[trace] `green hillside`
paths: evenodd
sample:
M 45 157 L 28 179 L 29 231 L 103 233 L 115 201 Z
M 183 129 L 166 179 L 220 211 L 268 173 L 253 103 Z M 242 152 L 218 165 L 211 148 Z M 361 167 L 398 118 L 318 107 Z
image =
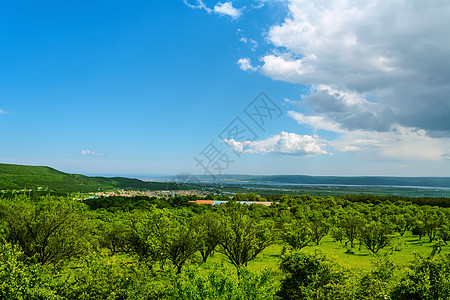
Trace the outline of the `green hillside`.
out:
M 108 177 L 91 177 L 83 175 L 65 173 L 49 167 L 41 166 L 29 166 L 9 164 L 0 164 L 0 190 L 15 189 L 31 189 L 36 190 L 40 188 L 56 192 L 90 192 L 114 189 L 131 189 L 152 190 L 175 189 L 180 188 L 174 184 L 146 182 L 140 180 L 120 177 L 106 178 Z

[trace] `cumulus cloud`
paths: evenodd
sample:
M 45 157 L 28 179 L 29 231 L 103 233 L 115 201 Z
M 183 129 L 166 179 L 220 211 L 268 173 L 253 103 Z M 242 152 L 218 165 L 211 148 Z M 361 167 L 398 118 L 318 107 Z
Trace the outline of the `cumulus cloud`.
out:
M 354 152 L 361 151 L 364 155 L 374 159 L 390 159 L 408 161 L 439 161 L 448 157 L 450 146 L 450 138 L 435 138 L 428 136 L 425 130 L 415 128 L 399 126 L 392 126 L 390 131 L 385 132 L 367 131 L 349 131 L 341 135 L 339 139 L 333 141 L 329 141 L 328 145 L 341 152 Z
M 339 125 L 341 129 L 386 132 L 396 126 L 424 129 L 430 135 L 450 136 L 450 123 L 447 118 L 450 114 L 450 62 L 450 1 L 393 1 L 321 0 L 315 1 L 291 0 L 288 7 L 289 11 L 288 17 L 280 24 L 272 26 L 267 34 L 267 40 L 275 46 L 276 51 L 262 57 L 261 72 L 274 79 L 311 86 L 311 94 L 305 99 L 313 113 Z
M 337 123 L 327 120 L 322 116 L 307 116 L 303 114 L 293 111 L 288 111 L 288 116 L 289 116 L 296 120 L 299 124 L 303 125 L 307 125 L 315 129 L 316 130 L 324 130 L 336 132 L 345 132 L 347 131 L 341 129 Z
M 91 156 L 100 157 L 104 155 L 105 154 L 100 154 L 93 151 L 87 150 L 81 150 L 81 154 L 84 156 Z
M 239 66 L 241 70 L 246 71 L 255 71 L 259 68 L 253 66 L 251 63 L 251 60 L 248 58 L 242 58 L 238 60 L 237 63 Z
M 327 151 L 321 148 L 324 146 L 322 141 L 317 136 L 301 135 L 294 133 L 283 132 L 278 135 L 273 136 L 265 140 L 257 141 L 245 141 L 241 142 L 233 140 L 223 140 L 233 151 L 241 153 L 259 153 L 263 154 L 272 153 L 279 154 L 300 156 L 320 154 L 327 154 Z
M 222 3 L 220 2 L 215 5 L 213 11 L 221 15 L 227 15 L 235 19 L 239 18 L 242 14 L 242 10 L 234 7 L 231 1 L 230 1 Z
M 205 10 L 208 14 L 214 13 L 216 14 L 229 16 L 234 19 L 235 19 L 239 18 L 242 14 L 242 8 L 240 9 L 233 7 L 233 5 L 231 1 L 223 2 L 219 2 L 212 8 L 214 9 L 209 8 L 202 0 L 197 0 L 192 3 L 187 0 L 183 0 L 184 4 L 189 7 L 193 9 L 200 9 Z

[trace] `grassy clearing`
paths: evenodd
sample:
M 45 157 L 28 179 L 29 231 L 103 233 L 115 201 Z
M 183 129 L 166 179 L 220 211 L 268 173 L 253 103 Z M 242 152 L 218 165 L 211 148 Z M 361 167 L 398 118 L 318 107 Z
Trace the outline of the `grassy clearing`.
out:
M 357 242 L 354 248 L 346 247 L 342 244 L 333 240 L 331 236 L 324 237 L 319 246 L 309 246 L 300 250 L 309 253 L 314 253 L 314 251 L 320 251 L 324 253 L 339 264 L 351 270 L 355 273 L 366 273 L 373 269 L 373 265 L 381 257 L 387 257 L 399 268 L 397 274 L 403 274 L 414 259 L 415 253 L 424 256 L 429 256 L 433 249 L 433 243 L 428 242 L 428 238 L 423 236 L 420 241 L 417 236 L 406 234 L 402 237 L 394 235 L 390 246 L 382 250 L 376 255 L 373 254 L 363 246 L 359 250 L 359 245 Z M 267 248 L 255 259 L 248 264 L 248 268 L 252 271 L 259 271 L 267 268 L 273 270 L 274 275 L 280 275 L 279 266 L 283 245 L 276 244 Z M 209 269 L 208 265 L 215 264 L 222 264 L 228 270 L 234 273 L 235 269 L 227 260 L 226 257 L 217 252 L 214 256 L 209 258 L 206 264 L 199 264 L 201 270 Z M 450 253 L 450 245 L 442 246 L 442 253 Z M 353 251 L 353 254 L 346 253 L 349 249 Z

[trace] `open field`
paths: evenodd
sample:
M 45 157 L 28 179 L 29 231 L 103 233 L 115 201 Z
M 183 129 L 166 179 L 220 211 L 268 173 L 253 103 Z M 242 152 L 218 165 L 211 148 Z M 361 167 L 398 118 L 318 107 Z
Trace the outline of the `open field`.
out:
M 316 250 L 322 252 L 342 266 L 351 269 L 355 274 L 368 272 L 373 268 L 373 264 L 380 259 L 390 259 L 401 271 L 401 273 L 405 272 L 405 268 L 409 266 L 413 261 L 416 254 L 423 256 L 429 256 L 433 249 L 433 243 L 429 243 L 426 237 L 419 238 L 407 232 L 402 238 L 397 234 L 393 236 L 391 246 L 381 251 L 378 255 L 374 255 L 363 246 L 359 250 L 359 244 L 356 244 L 354 248 L 346 247 L 342 244 L 333 240 L 330 235 L 325 236 L 318 246 L 313 245 L 305 247 L 301 251 L 307 253 L 314 253 Z M 276 244 L 267 248 L 256 258 L 248 263 L 248 269 L 255 271 L 260 271 L 266 268 L 272 269 L 279 272 L 279 266 L 283 245 L 281 244 Z M 226 257 L 219 253 L 217 253 L 207 261 L 204 267 L 211 263 L 221 263 L 229 267 L 230 271 L 235 269 L 232 265 L 227 262 Z M 444 245 L 442 248 L 441 254 L 446 254 L 450 253 L 450 245 Z M 347 249 L 353 251 L 353 254 L 347 253 Z

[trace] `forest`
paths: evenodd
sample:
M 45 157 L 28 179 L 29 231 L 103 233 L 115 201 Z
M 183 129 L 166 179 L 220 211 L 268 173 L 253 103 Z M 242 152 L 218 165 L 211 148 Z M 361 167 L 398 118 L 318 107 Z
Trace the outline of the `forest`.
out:
M 12 195 L 0 197 L 0 299 L 450 299 L 450 211 L 448 198 L 411 198 L 372 196 L 316 197 L 304 195 L 262 196 L 250 194 L 237 194 L 233 197 L 207 195 L 208 199 L 229 201 L 220 205 L 199 205 L 192 203 L 198 196 L 164 198 L 148 197 L 112 197 L 77 200 L 72 196 L 38 195 Z M 241 204 L 237 201 L 271 201 L 271 206 Z

